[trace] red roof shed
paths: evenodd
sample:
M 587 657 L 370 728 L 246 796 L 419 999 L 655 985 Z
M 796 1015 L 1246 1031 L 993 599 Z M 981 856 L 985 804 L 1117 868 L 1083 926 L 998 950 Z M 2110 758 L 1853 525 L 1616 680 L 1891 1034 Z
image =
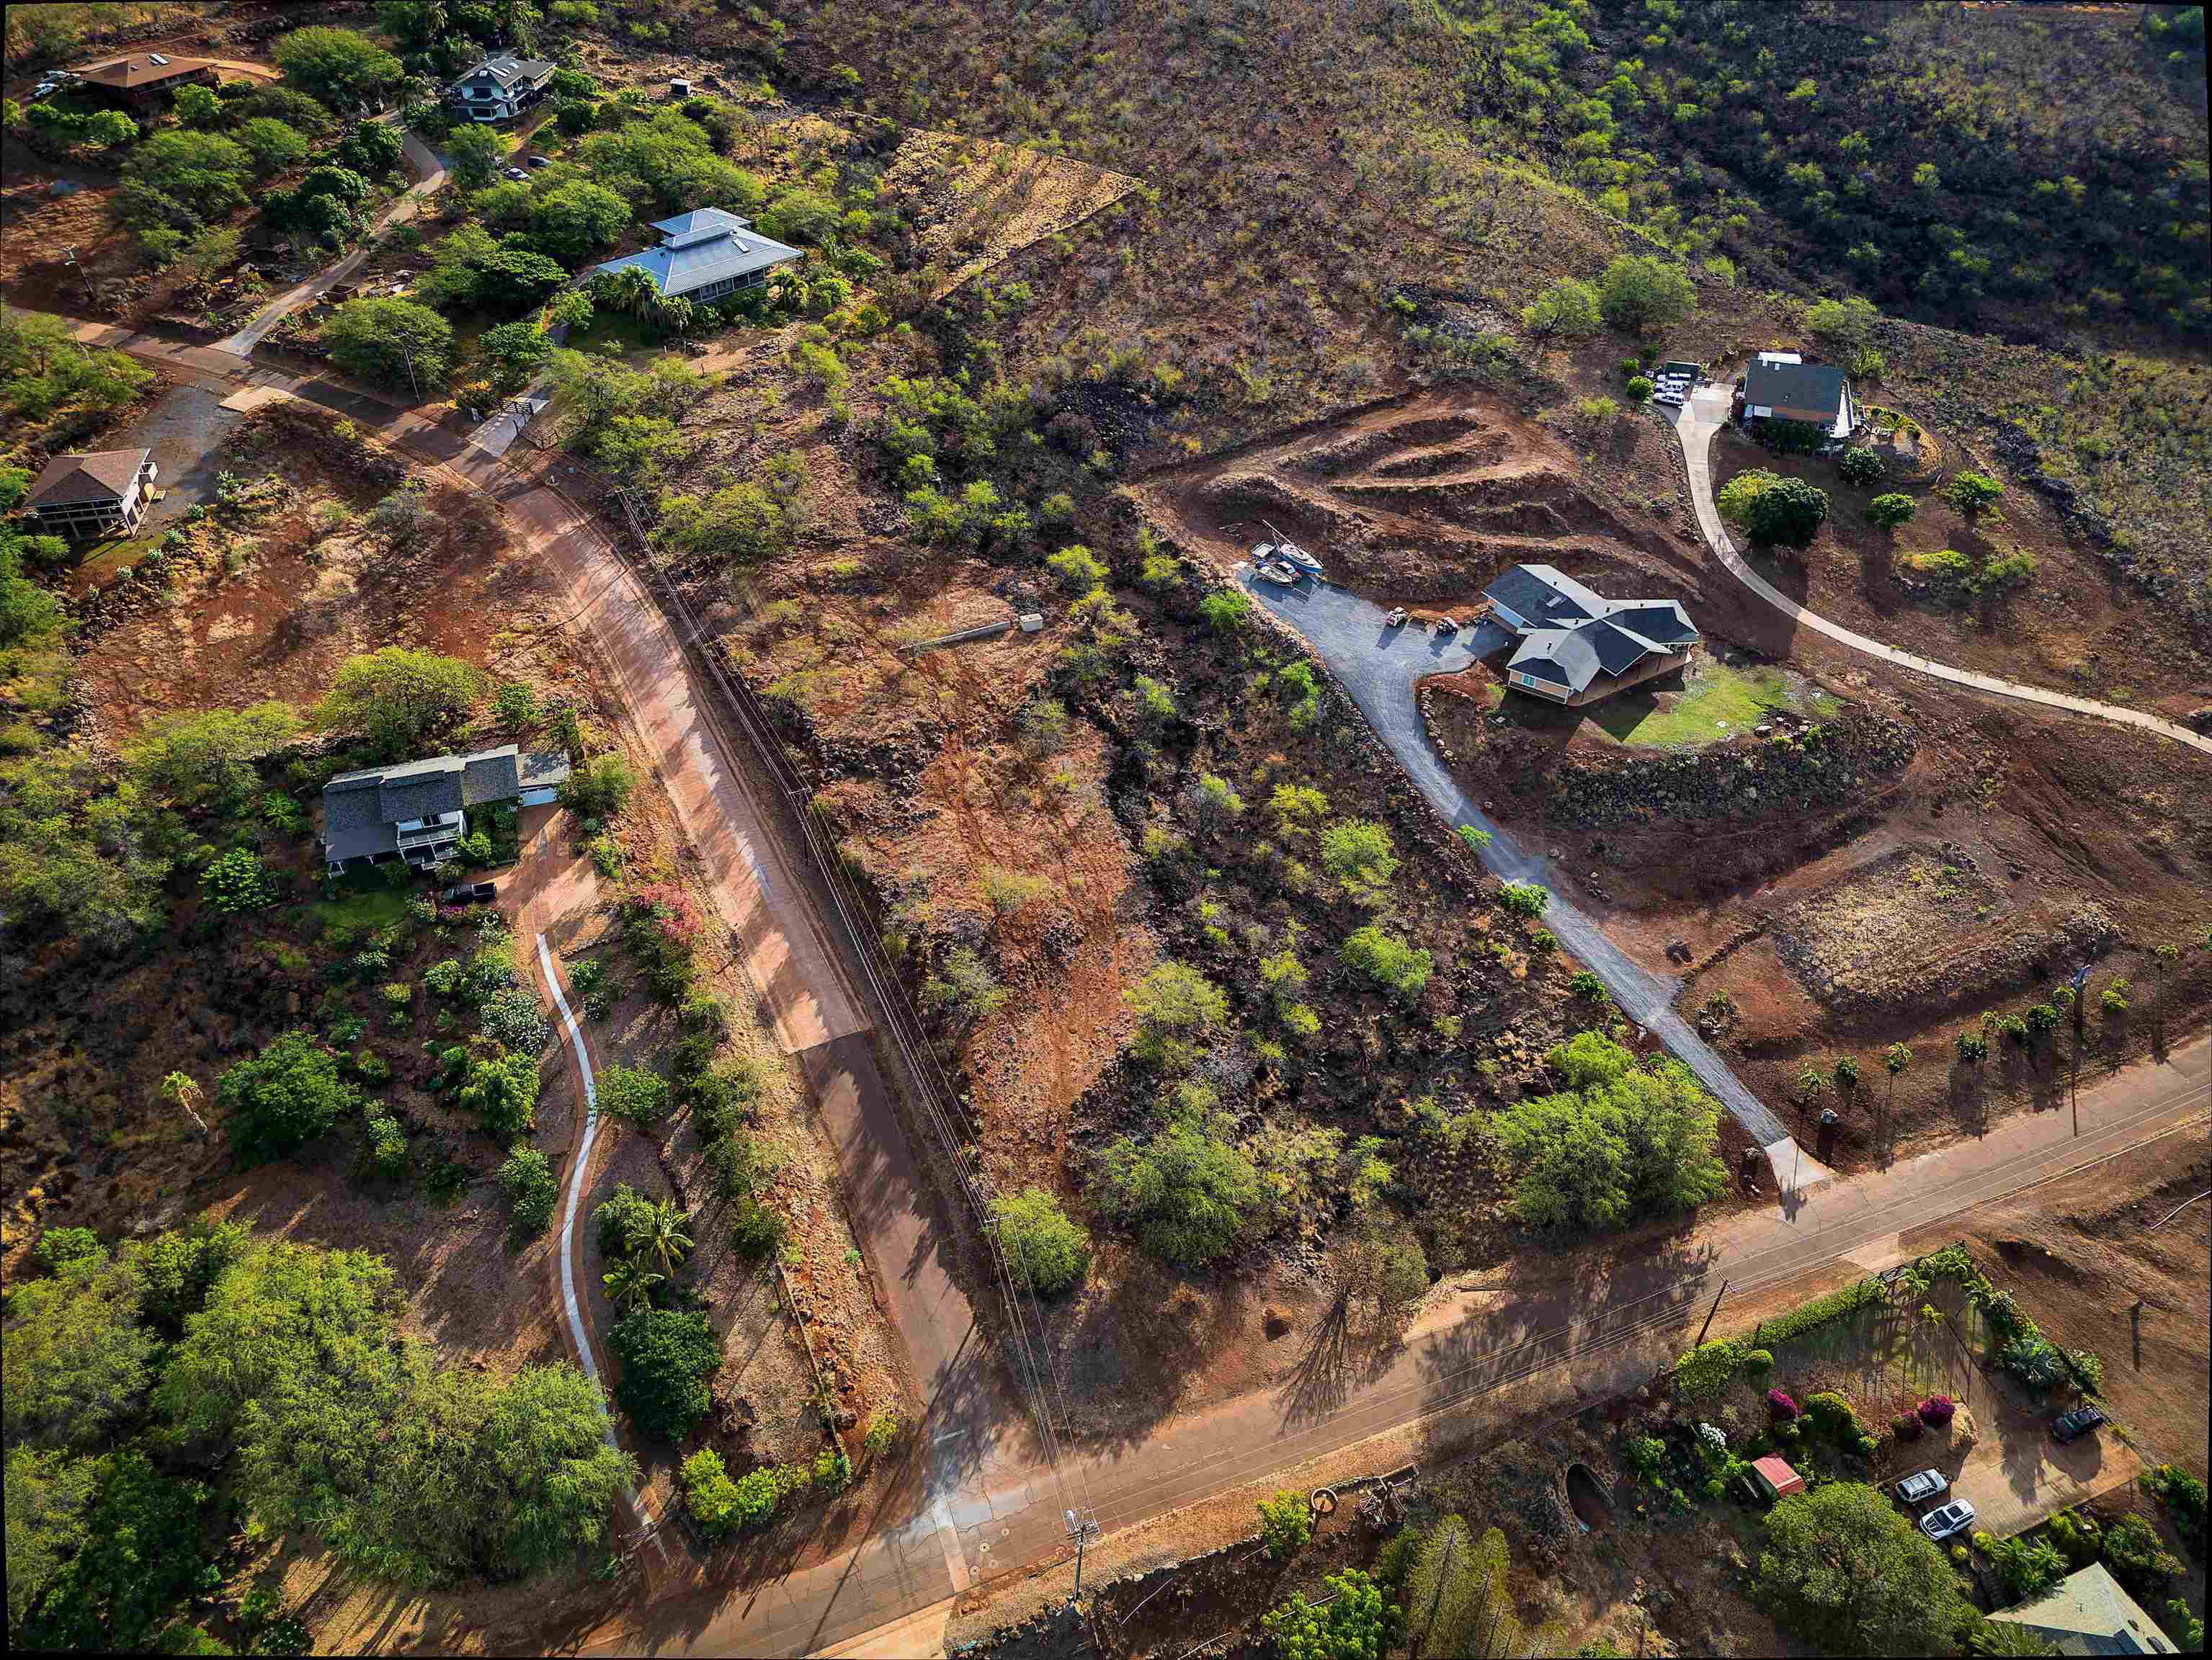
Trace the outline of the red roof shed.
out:
M 1778 1456 L 1770 1455 L 1753 1461 L 1751 1467 L 1754 1480 L 1771 1499 L 1778 1499 L 1807 1491 L 1803 1479 L 1787 1462 Z

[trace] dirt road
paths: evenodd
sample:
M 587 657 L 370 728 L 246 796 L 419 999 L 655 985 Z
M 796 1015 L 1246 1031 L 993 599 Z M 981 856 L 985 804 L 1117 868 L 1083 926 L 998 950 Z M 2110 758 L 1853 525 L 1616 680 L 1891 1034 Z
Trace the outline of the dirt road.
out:
M 2212 755 L 2212 739 L 2146 713 L 1956 668 L 1887 646 L 1819 616 L 1788 598 L 1753 570 L 1732 543 L 1720 520 L 1713 495 L 1711 460 L 1713 437 L 1727 423 L 1732 398 L 1727 386 L 1699 386 L 1674 417 L 1674 428 L 1684 451 L 1695 513 L 1703 534 L 1724 566 L 1748 589 L 1795 621 L 1856 652 L 1954 684 L 2150 731 Z

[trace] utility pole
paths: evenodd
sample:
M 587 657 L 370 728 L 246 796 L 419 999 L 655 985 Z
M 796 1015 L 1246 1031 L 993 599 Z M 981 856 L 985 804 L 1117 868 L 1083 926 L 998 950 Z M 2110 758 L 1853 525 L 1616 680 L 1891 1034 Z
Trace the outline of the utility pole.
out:
M 1702 1346 L 1729 1283 L 1724 1280 L 1693 1345 L 1693 1348 Z
M 420 404 L 421 395 L 418 382 L 412 367 L 411 357 L 404 340 L 395 336 L 394 343 L 400 350 L 410 376 L 410 387 L 416 403 Z
M 1079 1511 L 1071 1507 L 1064 1511 L 1066 1530 L 1076 1545 L 1076 1566 L 1073 1587 L 1066 1607 L 1073 1608 L 1079 1599 L 1084 1554 L 1088 1541 L 1099 1535 L 1101 1529 L 1093 1511 L 1087 1507 Z

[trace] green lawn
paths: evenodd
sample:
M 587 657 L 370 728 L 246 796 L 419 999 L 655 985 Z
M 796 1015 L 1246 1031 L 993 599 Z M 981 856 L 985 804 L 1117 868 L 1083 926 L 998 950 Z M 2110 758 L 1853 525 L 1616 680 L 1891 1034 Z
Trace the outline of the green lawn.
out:
M 1644 746 L 1684 746 L 1707 744 L 1740 735 L 1752 728 L 1770 710 L 1785 707 L 1819 719 L 1836 713 L 1836 699 L 1814 690 L 1778 667 L 1738 670 L 1703 656 L 1692 665 L 1680 690 L 1650 694 L 1636 690 L 1591 707 L 1587 713 L 1607 732 L 1623 743 Z
M 414 894 L 413 890 L 391 888 L 380 872 L 371 875 L 346 878 L 334 898 L 317 900 L 309 907 L 311 919 L 317 927 L 377 930 L 401 921 Z
M 1789 708 L 1813 719 L 1830 719 L 1839 707 L 1837 700 L 1778 666 L 1736 669 L 1703 655 L 1690 666 L 1679 689 L 1664 679 L 1581 708 L 1565 708 L 1529 696 L 1509 696 L 1500 708 L 1521 725 L 1553 729 L 1572 728 L 1587 721 L 1621 743 L 1646 747 L 1693 747 L 1737 737 L 1751 730 L 1770 709 Z

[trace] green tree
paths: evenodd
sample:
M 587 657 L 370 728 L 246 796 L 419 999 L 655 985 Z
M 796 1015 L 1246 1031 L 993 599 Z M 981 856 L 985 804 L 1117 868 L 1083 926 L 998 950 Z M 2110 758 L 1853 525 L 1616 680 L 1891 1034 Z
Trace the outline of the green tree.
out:
M 270 700 L 238 710 L 217 709 L 159 716 L 124 756 L 137 785 L 149 795 L 188 809 L 234 812 L 260 787 L 256 762 L 290 743 L 299 730 L 299 714 L 288 704 Z
M 159 1473 L 140 1451 L 128 1450 L 96 1461 L 97 1489 L 84 1511 L 76 1552 L 52 1573 L 20 1633 L 25 1649 L 120 1652 L 151 1651 L 155 1633 L 201 1576 L 198 1511 L 207 1489 Z
M 738 1522 L 741 1499 L 737 1485 L 731 1481 L 720 1453 L 711 1448 L 702 1448 L 684 1459 L 680 1471 L 686 1508 L 706 1536 L 717 1539 Z
M 1866 344 L 1879 314 L 1870 302 L 1855 295 L 1840 301 L 1819 301 L 1808 308 L 1806 318 L 1806 329 L 1836 356 L 1844 357 Z
M 495 326 L 478 337 L 478 353 L 496 392 L 507 396 L 522 389 L 549 359 L 552 344 L 534 319 L 526 319 Z
M 245 1166 L 276 1158 L 328 1132 L 351 1097 L 338 1074 L 336 1060 L 306 1032 L 295 1031 L 281 1035 L 252 1059 L 234 1063 L 217 1085 L 216 1104 L 225 1116 L 233 1154 Z
M 264 176 L 283 172 L 305 159 L 310 147 L 310 140 L 293 128 L 275 118 L 262 117 L 246 121 L 236 131 L 236 142 L 252 155 L 257 173 Z
M 1622 255 L 1610 263 L 1599 281 L 1600 307 L 1606 323 L 1622 332 L 1644 337 L 1664 333 L 1686 318 L 1697 303 L 1696 289 L 1680 265 L 1656 255 Z
M 341 666 L 331 690 L 315 713 L 317 727 L 386 761 L 414 757 L 468 716 L 483 689 L 482 673 L 465 661 L 398 647 L 388 647 L 369 654 L 349 658 Z
M 655 1288 L 665 1282 L 665 1277 L 635 1256 L 618 1259 L 602 1276 L 603 1286 L 619 1315 L 651 1304 Z
M 994 1201 L 994 1213 L 1011 1271 L 1029 1288 L 1042 1296 L 1058 1293 L 1080 1280 L 1087 1268 L 1091 1243 L 1086 1231 L 1066 1214 L 1053 1195 L 1034 1185 L 1015 1195 L 1000 1197 Z
M 1381 1660 L 1395 1633 L 1399 1618 L 1398 1608 L 1386 1602 L 1381 1590 L 1364 1571 L 1350 1567 L 1329 1577 L 1323 1582 L 1334 1598 L 1322 1605 L 1309 1604 L 1302 1593 L 1293 1593 L 1289 1602 L 1269 1611 L 1261 1620 L 1261 1631 L 1280 1660 Z
M 544 1231 L 552 1219 L 558 1196 L 558 1182 L 544 1152 L 532 1146 L 515 1148 L 497 1171 L 497 1181 L 509 1201 L 511 1229 L 519 1238 L 534 1237 Z
M 332 361 L 345 373 L 374 386 L 419 392 L 425 396 L 445 384 L 451 369 L 453 337 L 451 326 L 432 309 L 408 300 L 386 296 L 362 296 L 340 304 L 325 325 L 322 338 L 331 351 Z
M 538 307 L 562 288 L 568 277 L 562 266 L 544 255 L 525 249 L 501 247 L 484 255 L 475 265 L 474 300 L 481 309 L 496 314 L 511 314 Z
M 1827 514 L 1828 499 L 1825 493 L 1802 479 L 1777 475 L 1765 469 L 1749 469 L 1737 474 L 1719 492 L 1717 503 L 1722 518 L 1747 533 L 1755 544 L 1803 548 L 1809 544 Z
M 398 168 L 404 154 L 404 140 L 398 126 L 370 121 L 358 123 L 338 146 L 336 153 L 342 166 L 367 178 L 381 178 Z
M 598 252 L 615 246 L 631 218 L 629 202 L 615 192 L 586 180 L 575 179 L 554 186 L 533 200 L 530 214 L 531 237 L 547 255 L 572 268 Z
M 1261 1539 L 1268 1555 L 1278 1561 L 1284 1561 L 1301 1550 L 1312 1536 L 1311 1507 L 1308 1496 L 1297 1491 L 1285 1490 L 1277 1492 L 1271 1499 L 1258 1502 L 1257 1508 L 1261 1521 Z
M 1868 504 L 1866 514 L 1869 521 L 1885 532 L 1892 532 L 1912 519 L 1917 510 L 1917 504 L 1911 496 L 1899 492 L 1890 492 L 1875 496 Z
M 1340 946 L 1340 959 L 1403 1000 L 1417 999 L 1431 976 L 1434 959 L 1427 950 L 1416 948 L 1370 923 L 1353 931 Z
M 1888 1079 L 1888 1108 L 1893 1111 L 1894 1094 L 1897 1079 L 1905 1073 L 1911 1062 L 1912 1055 L 1909 1047 L 1900 1042 L 1892 1043 L 1884 1052 L 1883 1063 Z
M 1514 1102 L 1497 1121 L 1500 1142 L 1515 1170 L 1514 1212 L 1526 1225 L 1544 1230 L 1600 1230 L 1695 1207 L 1723 1191 L 1727 1174 L 1717 1156 L 1717 1105 L 1687 1069 L 1668 1058 L 1647 1067 L 1604 1034 L 1587 1031 L 1548 1053 L 1546 1063 L 1565 1086 L 1557 1092 Z
M 1825 1653 L 1849 1655 L 1909 1655 L 1952 1652 L 1976 1618 L 1948 1560 L 1878 1489 L 1853 1482 L 1832 1482 L 1782 1500 L 1767 1514 L 1768 1547 L 1761 1555 L 1757 1580 L 1760 1597 L 1781 1624 Z
M 609 1343 L 623 1364 L 615 1396 L 642 1434 L 678 1442 L 710 1404 L 708 1382 L 720 1363 L 720 1348 L 703 1316 L 639 1306 L 622 1319 L 609 1335 Z
M 141 1281 L 135 1262 L 101 1256 L 67 1262 L 50 1278 L 27 1280 L 13 1288 L 0 1350 L 7 1385 L 0 1393 L 0 1420 L 9 1444 L 31 1439 L 45 1444 L 89 1450 L 106 1444 L 116 1429 L 135 1414 L 152 1381 L 156 1335 L 138 1323 Z
M 212 88 L 203 85 L 188 83 L 177 88 L 172 100 L 172 112 L 183 126 L 204 129 L 218 125 L 224 112 L 222 101 Z
M 471 1449 L 473 1468 L 484 1478 L 483 1507 L 468 1519 L 482 1542 L 472 1551 L 486 1576 L 495 1580 L 526 1579 L 569 1560 L 579 1547 L 597 1544 L 605 1537 L 614 1499 L 638 1476 L 635 1460 L 609 1442 L 610 1417 L 600 1386 L 570 1365 L 528 1366 L 494 1393 Z
M 617 1064 L 608 1068 L 597 1086 L 600 1109 L 637 1127 L 650 1128 L 665 1117 L 672 1104 L 669 1080 L 650 1069 Z
M 457 1096 L 459 1104 L 476 1116 L 486 1133 L 504 1146 L 533 1129 L 540 1084 L 538 1067 L 534 1054 L 504 1050 L 492 1057 L 474 1060 Z
M 1884 470 L 1881 459 L 1871 448 L 1854 447 L 1846 451 L 1838 460 L 1838 476 L 1846 483 L 1860 486 L 1869 485 L 1879 482 L 1883 477 Z
M 85 135 L 88 141 L 103 149 L 112 149 L 137 141 L 140 136 L 140 129 L 129 115 L 117 110 L 103 110 L 93 114 L 87 125 Z
M 1443 1660 L 1447 1657 L 1516 1656 L 1532 1651 L 1515 1614 L 1507 1580 L 1510 1560 L 1504 1533 L 1493 1527 L 1477 1536 L 1461 1517 L 1449 1514 L 1420 1534 L 1407 1571 L 1403 1596 L 1408 1653 L 1413 1660 Z
M 1102 1150 L 1097 1161 L 1101 1207 L 1135 1225 L 1146 1250 L 1188 1267 L 1203 1267 L 1240 1244 L 1259 1214 L 1263 1194 L 1259 1175 L 1249 1157 L 1229 1140 L 1230 1126 L 1220 1116 L 1197 1104 L 1179 1111 L 1143 1145 L 1125 1135 Z
M 1178 1072 L 1195 1060 L 1200 1046 L 1224 1025 L 1227 1017 L 1226 995 L 1195 968 L 1170 959 L 1157 964 L 1139 984 L 1124 992 L 1124 999 L 1139 1018 L 1138 1030 L 1131 1043 L 1132 1052 L 1146 1065 Z
M 291 82 L 335 111 L 349 112 L 380 103 L 398 88 L 405 74 L 399 59 L 361 34 L 343 28 L 317 25 L 299 29 L 277 39 L 272 50 L 273 58 Z
M 779 555 L 787 546 L 792 528 L 786 508 L 760 484 L 749 481 L 729 484 L 704 497 L 690 494 L 675 494 L 663 497 L 661 529 L 669 541 L 680 552 L 717 567 L 755 565 Z
M 1346 819 L 1330 824 L 1321 834 L 1320 850 L 1323 869 L 1346 896 L 1362 906 L 1382 904 L 1400 862 L 1388 829 L 1374 820 Z
M 253 169 L 252 156 L 238 143 L 216 134 L 171 129 L 156 133 L 132 152 L 123 169 L 127 185 L 139 186 L 138 194 L 127 191 L 119 198 L 125 219 L 135 226 L 160 221 L 166 204 L 181 210 L 182 228 L 190 228 L 202 219 L 220 217 L 246 204 Z
M 2003 484 L 1986 475 L 1968 470 L 1963 470 L 1955 475 L 1943 492 L 1947 500 L 1969 521 L 1978 520 L 1991 508 L 2003 493 Z
M 1533 337 L 1545 343 L 1557 337 L 1584 337 L 1595 334 L 1601 325 L 1602 319 L 1597 291 L 1589 283 L 1574 278 L 1562 278 L 1551 284 L 1522 313 L 1523 325 Z
M 4 1535 L 8 1630 L 12 1642 L 21 1643 L 23 1623 L 63 1566 L 79 1553 L 86 1541 L 86 1515 L 100 1490 L 106 1462 L 19 1443 L 6 1452 L 4 1481 Z

